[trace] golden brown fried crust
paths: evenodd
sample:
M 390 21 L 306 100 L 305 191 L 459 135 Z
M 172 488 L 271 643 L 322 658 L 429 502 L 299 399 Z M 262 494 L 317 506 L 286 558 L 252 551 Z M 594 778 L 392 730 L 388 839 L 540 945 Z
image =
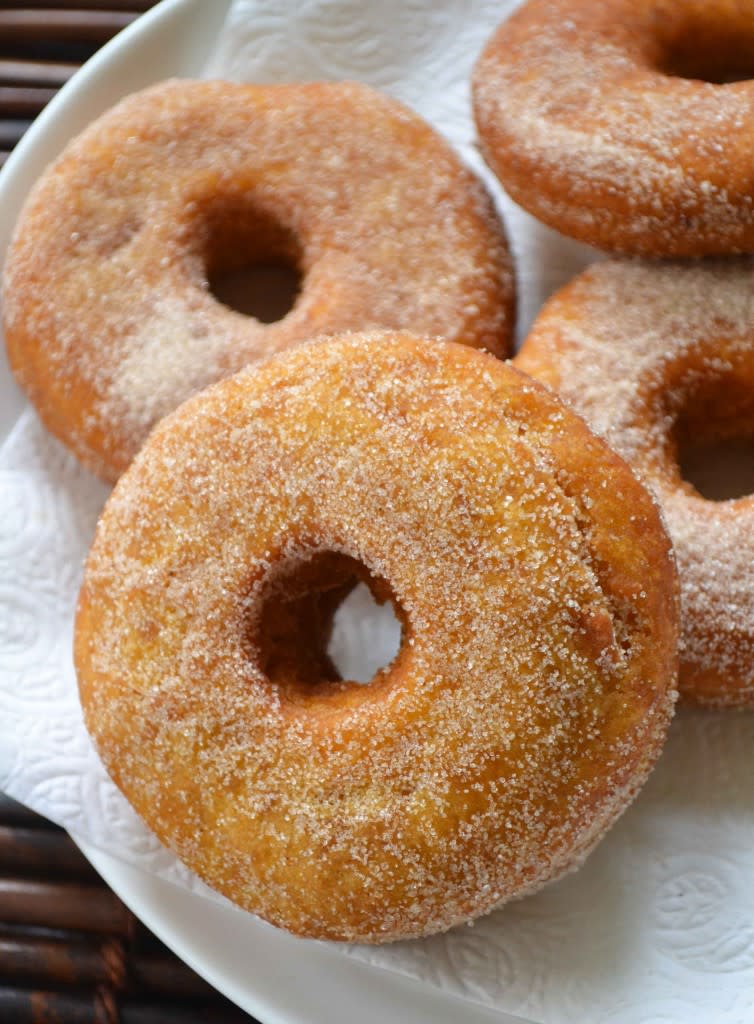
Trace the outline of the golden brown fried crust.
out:
M 610 251 L 656 256 L 693 256 L 754 251 L 754 137 L 750 129 L 754 116 L 754 82 L 745 81 L 717 84 L 742 73 L 747 78 L 754 76 L 754 1 L 738 0 L 530 0 L 494 33 L 475 68 L 473 86 L 475 116 L 485 158 L 513 199 L 545 223 L 567 235 Z
M 554 295 L 542 310 L 515 361 L 517 367 L 549 385 L 621 454 L 656 495 L 662 507 L 678 561 L 681 588 L 682 622 L 679 688 L 685 700 L 708 706 L 753 707 L 754 699 L 754 496 L 724 501 L 707 500 L 680 475 L 679 452 L 690 441 L 697 445 L 734 439 L 754 439 L 754 308 L 752 304 L 753 260 L 747 259 L 657 265 L 624 259 L 595 264 Z
M 676 579 L 670 546 L 652 498 L 618 457 L 545 388 L 492 357 L 460 345 L 389 332 L 344 336 L 290 351 L 215 385 L 160 423 L 105 507 L 90 555 L 76 620 L 75 658 L 85 719 L 107 769 L 148 825 L 201 877 L 240 905 L 299 935 L 377 943 L 439 932 L 540 885 L 578 863 L 636 793 L 659 753 L 673 705 L 677 639 Z M 308 594 L 346 586 L 367 572 L 379 597 L 391 597 L 404 630 L 399 654 L 368 685 L 313 679 L 297 657 L 267 661 L 270 600 L 291 599 L 271 643 L 280 652 L 291 620 L 311 650 L 313 634 L 300 625 Z
M 435 131 L 400 103 L 354 82 L 262 86 L 173 80 L 127 98 L 85 130 L 39 180 L 22 211 L 9 253 L 4 282 L 4 327 L 11 367 L 48 428 L 98 475 L 112 481 L 125 469 L 156 421 L 196 391 L 252 362 L 323 333 L 381 327 L 414 329 L 427 336 L 444 336 L 504 356 L 509 352 L 514 319 L 514 279 L 506 239 L 485 190 Z M 277 323 L 264 324 L 224 306 L 211 295 L 209 280 L 215 273 L 262 261 L 295 264 L 303 277 L 301 291 L 291 311 Z

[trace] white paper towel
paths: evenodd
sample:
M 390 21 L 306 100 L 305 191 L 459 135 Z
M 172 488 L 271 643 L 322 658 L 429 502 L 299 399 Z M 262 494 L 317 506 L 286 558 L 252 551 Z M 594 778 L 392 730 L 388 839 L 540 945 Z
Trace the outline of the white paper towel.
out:
M 644 792 L 579 873 L 468 927 L 428 940 L 379 948 L 349 947 L 349 954 L 426 980 L 449 991 L 551 1024 L 639 1024 L 751 1024 L 754 1010 L 754 715 L 685 713 L 675 721 L 666 753 Z M 0 451 L 0 787 L 103 849 L 193 889 L 205 888 L 149 835 L 105 775 L 82 727 L 70 655 L 72 614 L 83 560 L 106 489 L 82 471 L 27 410 Z M 594 258 L 594 253 L 547 230 L 510 204 L 480 165 L 469 108 L 468 73 L 488 34 L 515 4 L 488 0 L 417 0 L 365 3 L 358 0 L 236 0 L 207 74 L 252 81 L 353 78 L 386 90 L 411 105 L 440 129 L 488 182 L 504 213 L 516 256 L 520 291 L 520 328 L 526 329 L 547 294 Z

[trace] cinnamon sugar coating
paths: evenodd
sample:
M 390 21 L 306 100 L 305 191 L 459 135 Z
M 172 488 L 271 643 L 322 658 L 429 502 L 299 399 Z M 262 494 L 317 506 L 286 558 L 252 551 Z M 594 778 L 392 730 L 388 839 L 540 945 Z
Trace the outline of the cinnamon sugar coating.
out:
M 675 696 L 677 617 L 675 568 L 657 506 L 623 462 L 547 389 L 490 356 L 456 344 L 380 332 L 325 339 L 252 366 L 191 399 L 158 425 L 106 504 L 87 565 L 76 621 L 75 658 L 85 719 L 105 766 L 147 824 L 198 874 L 241 906 L 297 934 L 373 943 L 426 935 L 473 918 L 575 866 L 632 799 L 659 753 Z M 391 597 L 404 630 L 399 654 L 367 685 L 316 677 L 299 654 L 313 650 L 316 593 L 325 594 L 323 622 L 355 565 L 368 575 L 379 597 Z M 291 623 L 302 632 L 298 655 L 280 659 L 281 637 Z
M 400 103 L 357 83 L 325 83 L 258 86 L 184 80 L 163 83 L 127 98 L 88 127 L 40 178 L 22 211 L 8 256 L 4 287 L 4 327 L 11 366 L 47 426 L 96 474 L 113 481 L 128 465 L 155 422 L 195 392 L 255 360 L 327 332 L 409 327 L 429 336 L 440 335 L 505 356 L 509 350 L 513 323 L 514 282 L 506 238 L 481 185 L 436 132 Z M 302 289 L 291 311 L 276 324 L 262 324 L 219 303 L 208 290 L 210 275 L 258 261 L 295 263 L 302 275 Z
M 754 260 L 745 258 L 702 264 L 657 264 L 623 260 L 595 264 L 551 298 L 540 314 L 515 361 L 517 367 L 550 385 L 622 455 L 659 498 L 676 553 L 681 587 L 682 625 L 679 684 L 682 697 L 707 706 L 754 707 L 754 496 L 721 501 L 706 500 L 679 472 L 678 449 L 690 440 L 697 445 L 737 439 L 754 439 Z
M 611 251 L 652 256 L 693 256 L 754 251 L 754 81 L 726 81 L 737 76 L 754 77 L 754 1 L 740 0 L 530 0 L 494 33 L 475 68 L 473 89 L 476 120 L 485 157 L 513 199 L 545 223 L 574 238 Z

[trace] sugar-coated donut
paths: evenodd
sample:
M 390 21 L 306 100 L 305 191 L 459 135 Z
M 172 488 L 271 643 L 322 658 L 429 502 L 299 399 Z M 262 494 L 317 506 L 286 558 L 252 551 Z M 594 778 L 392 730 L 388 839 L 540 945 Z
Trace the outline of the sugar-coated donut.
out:
M 693 256 L 754 251 L 754 81 L 725 81 L 742 72 L 754 77 L 754 0 L 530 0 L 494 33 L 474 71 L 475 117 L 486 159 L 514 200 L 545 223 L 574 238 L 611 251 L 656 256 Z
M 549 300 L 516 359 L 517 366 L 555 388 L 632 466 L 658 496 L 677 555 L 681 588 L 682 632 L 679 687 L 683 697 L 704 705 L 741 707 L 754 706 L 754 497 L 709 501 L 681 477 L 677 455 L 684 445 L 754 438 L 754 260 L 743 259 L 702 264 L 652 264 L 617 260 L 594 265 Z
M 201 877 L 242 906 L 299 935 L 377 942 L 434 933 L 474 917 L 576 865 L 634 795 L 658 754 L 673 703 L 677 640 L 675 568 L 656 504 L 623 462 L 547 389 L 494 358 L 464 346 L 399 333 L 340 336 L 288 351 L 217 384 L 161 421 L 104 508 L 88 563 L 76 620 L 75 657 L 85 720 L 107 769 L 148 825 Z M 277 659 L 280 650 L 313 649 L 311 624 L 319 595 L 328 619 L 332 594 L 361 578 L 394 603 L 403 628 L 401 650 L 368 686 L 341 680 L 303 658 Z
M 259 87 L 219 82 L 170 81 L 129 97 L 86 129 L 40 179 L 21 214 L 8 257 L 4 293 L 4 325 L 11 366 L 47 426 L 98 475 L 114 480 L 131 460 L 154 423 L 191 394 L 256 359 L 310 339 L 314 334 L 379 327 L 406 328 L 507 355 L 513 323 L 513 276 L 505 237 L 483 188 L 433 129 L 396 101 L 356 83 L 322 83 Z M 277 323 L 265 324 L 223 306 L 209 291 L 208 276 L 240 265 L 281 259 L 300 268 L 303 286 L 291 312 Z

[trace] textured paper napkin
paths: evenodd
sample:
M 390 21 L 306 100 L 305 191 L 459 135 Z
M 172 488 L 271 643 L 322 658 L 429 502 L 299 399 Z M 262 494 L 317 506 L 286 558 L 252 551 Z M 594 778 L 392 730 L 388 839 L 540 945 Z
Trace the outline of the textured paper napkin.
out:
M 754 715 L 685 713 L 675 721 L 668 746 L 646 789 L 579 872 L 474 924 L 429 940 L 380 948 L 350 947 L 347 954 L 420 978 L 454 993 L 550 1024 L 680 1024 L 751 1024 L 754 1011 Z M 82 727 L 70 654 L 72 614 L 83 560 L 106 489 L 81 470 L 27 409 L 0 451 L 0 787 L 109 852 L 196 890 L 204 888 L 149 835 L 107 778 Z M 208 74 L 255 81 L 353 78 L 388 91 L 421 112 L 454 143 L 465 160 L 484 174 L 474 143 L 467 82 L 472 65 L 490 31 L 515 4 L 488 0 L 415 0 L 366 3 L 361 0 L 237 0 L 219 40 Z M 548 294 L 596 256 L 590 250 L 555 235 L 512 206 L 486 174 L 507 223 L 518 265 L 521 335 Z M 357 618 L 338 635 L 343 650 L 389 644 L 389 628 Z

